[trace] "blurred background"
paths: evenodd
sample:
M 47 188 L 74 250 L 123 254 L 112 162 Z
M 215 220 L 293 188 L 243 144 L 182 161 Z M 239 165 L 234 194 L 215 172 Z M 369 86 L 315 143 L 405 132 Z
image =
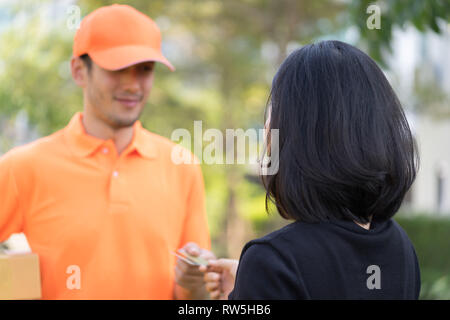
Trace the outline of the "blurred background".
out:
M 405 228 L 417 251 L 422 273 L 421 299 L 450 299 L 450 11 L 450 2 L 446 0 L 399 0 L 383 1 L 317 0 L 201 0 L 72 1 L 0 0 L 0 155 L 16 146 L 24 144 L 63 128 L 75 112 L 82 110 L 82 93 L 72 80 L 69 65 L 78 14 L 82 17 L 98 7 L 115 3 L 129 4 L 153 18 L 160 28 L 163 36 L 163 52 L 177 69 L 173 74 L 161 65 L 157 65 L 154 87 L 141 120 L 146 129 L 170 138 L 174 129 L 185 128 L 193 132 L 194 120 L 202 120 L 203 132 L 209 128 L 216 128 L 224 132 L 226 128 L 259 129 L 263 127 L 265 109 L 273 76 L 283 60 L 292 51 L 314 41 L 336 39 L 355 45 L 370 55 L 382 68 L 401 100 L 418 144 L 421 159 L 419 174 L 395 219 Z M 265 210 L 265 194 L 256 171 L 249 165 L 202 165 L 207 195 L 207 208 L 213 248 L 217 256 L 238 258 L 245 243 L 287 224 L 274 210 L 268 215 Z M 1 246 L 19 250 L 27 246 L 22 235 L 14 235 Z M 373 11 L 366 11 L 371 4 L 380 8 L 379 28 L 369 28 Z

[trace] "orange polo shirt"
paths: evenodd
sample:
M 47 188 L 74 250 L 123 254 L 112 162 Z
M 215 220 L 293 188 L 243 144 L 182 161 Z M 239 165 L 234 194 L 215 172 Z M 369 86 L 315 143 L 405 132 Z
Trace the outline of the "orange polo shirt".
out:
M 174 142 L 143 129 L 139 121 L 134 124 L 134 134 L 131 144 L 118 156 L 113 140 L 103 140 L 87 135 L 81 121 L 83 113 L 76 113 L 66 127 L 49 136 L 26 145 L 14 148 L 0 158 L 0 242 L 5 240 L 13 233 L 24 232 L 32 250 L 39 255 L 40 262 L 43 299 L 173 299 L 175 257 L 171 252 L 191 241 L 207 249 L 211 248 L 206 216 L 203 178 L 199 164 L 176 164 L 170 159 Z

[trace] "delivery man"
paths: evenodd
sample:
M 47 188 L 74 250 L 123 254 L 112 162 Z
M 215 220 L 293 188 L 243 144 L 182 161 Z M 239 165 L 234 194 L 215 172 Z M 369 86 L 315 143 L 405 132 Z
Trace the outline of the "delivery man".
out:
M 215 257 L 210 251 L 210 241 L 206 217 L 203 178 L 199 164 L 175 164 L 171 159 L 171 152 L 175 144 L 169 140 L 144 129 L 138 120 L 152 88 L 155 61 L 175 70 L 161 52 L 161 35 L 157 26 L 149 17 L 127 5 L 113 5 L 100 8 L 85 17 L 75 35 L 71 63 L 72 76 L 77 85 L 82 88 L 84 100 L 83 112 L 76 113 L 65 128 L 29 144 L 14 148 L 0 158 L 0 242 L 6 240 L 13 233 L 22 232 L 26 235 L 32 251 L 39 255 L 43 299 L 201 299 L 207 297 L 202 274 L 197 268 L 177 259 L 173 252 L 180 249 L 208 260 Z

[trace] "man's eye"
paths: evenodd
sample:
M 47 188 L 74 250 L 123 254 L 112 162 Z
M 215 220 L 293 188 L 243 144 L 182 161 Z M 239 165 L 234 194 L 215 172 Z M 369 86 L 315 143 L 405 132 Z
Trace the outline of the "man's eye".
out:
M 153 70 L 153 66 L 143 66 L 142 69 L 144 72 L 149 72 Z

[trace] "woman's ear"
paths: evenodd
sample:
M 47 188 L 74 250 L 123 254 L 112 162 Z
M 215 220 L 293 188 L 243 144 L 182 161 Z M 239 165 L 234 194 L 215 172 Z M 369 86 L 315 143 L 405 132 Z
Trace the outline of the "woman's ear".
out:
M 72 76 L 75 82 L 78 86 L 83 88 L 86 86 L 87 76 L 88 76 L 87 71 L 88 73 L 87 67 L 80 57 L 72 57 L 71 62 L 71 70 Z

